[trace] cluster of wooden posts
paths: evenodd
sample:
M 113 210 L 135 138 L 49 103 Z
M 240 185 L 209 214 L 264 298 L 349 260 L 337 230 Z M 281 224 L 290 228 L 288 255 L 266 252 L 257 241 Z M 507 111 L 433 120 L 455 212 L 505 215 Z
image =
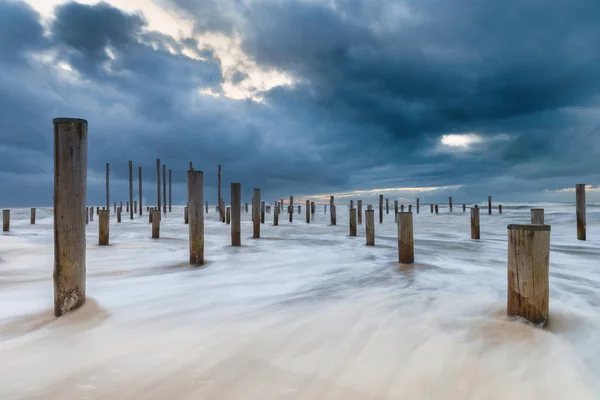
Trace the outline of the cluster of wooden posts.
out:
M 87 121 L 80 119 L 58 118 L 53 120 L 55 172 L 54 209 L 55 256 L 54 271 L 54 308 L 56 317 L 82 306 L 85 300 L 86 241 L 85 226 L 94 217 L 94 207 L 86 207 L 87 155 Z M 507 313 L 541 325 L 547 321 L 549 296 L 548 281 L 549 270 L 550 226 L 544 224 L 544 209 L 531 209 L 531 224 L 508 225 L 508 296 Z M 184 223 L 189 225 L 189 259 L 192 266 L 204 265 L 204 214 L 208 212 L 208 203 L 203 196 L 203 172 L 194 170 L 191 161 L 187 176 L 188 197 L 184 213 Z M 231 246 L 241 246 L 241 211 L 248 212 L 248 203 L 241 205 L 241 183 L 231 183 L 231 205 L 226 207 L 221 194 L 221 165 L 218 169 L 218 203 L 216 207 L 221 221 L 231 225 Z M 398 259 L 400 263 L 413 263 L 415 259 L 412 204 L 407 209 L 394 200 L 394 213 L 398 231 Z M 253 238 L 260 238 L 260 225 L 265 223 L 265 212 L 270 213 L 271 207 L 261 200 L 261 189 L 253 189 L 252 205 Z M 109 244 L 109 163 L 106 167 L 106 205 L 102 210 L 96 206 L 96 213 L 99 217 L 99 245 Z M 161 204 L 161 163 L 157 159 L 157 208 L 147 207 L 153 238 L 160 238 Z M 576 192 L 577 239 L 586 241 L 585 185 L 577 184 Z M 142 216 L 142 170 L 139 166 L 139 203 L 133 200 L 132 162 L 129 161 L 129 201 L 126 206 L 132 220 L 135 212 Z M 357 225 L 362 225 L 363 209 L 362 200 L 351 201 L 349 207 L 349 237 L 357 237 Z M 367 246 L 375 246 L 375 212 L 372 205 L 367 205 L 364 215 Z M 475 205 L 470 210 L 472 239 L 480 239 L 479 207 Z M 167 214 L 166 166 L 162 165 L 162 212 Z M 316 213 L 316 203 L 305 200 L 305 219 L 308 224 Z M 283 198 L 274 204 L 273 225 L 277 227 L 284 202 Z M 330 224 L 334 227 L 337 223 L 335 199 L 332 195 L 329 202 Z M 3 210 L 3 231 L 10 230 L 10 210 Z M 289 222 L 293 222 L 294 209 L 294 197 L 290 196 L 287 208 Z M 379 223 L 383 224 L 384 196 L 379 195 Z M 113 210 L 117 215 L 117 222 L 121 221 L 122 201 L 118 208 L 115 201 Z M 171 211 L 171 187 L 172 173 L 169 168 L 169 189 L 168 210 Z M 430 204 L 430 213 L 439 214 L 438 204 Z M 31 208 L 31 223 L 35 224 L 36 208 Z M 492 215 L 492 199 L 489 195 L 487 210 Z M 385 213 L 390 214 L 389 199 L 385 199 Z M 419 215 L 421 203 L 417 197 L 415 211 Z M 450 196 L 448 206 L 449 212 L 453 212 L 453 200 Z M 466 204 L 462 204 L 462 211 L 466 213 Z M 502 214 L 502 205 L 497 210 Z M 297 205 L 299 215 L 302 208 Z M 323 210 L 327 214 L 327 204 Z

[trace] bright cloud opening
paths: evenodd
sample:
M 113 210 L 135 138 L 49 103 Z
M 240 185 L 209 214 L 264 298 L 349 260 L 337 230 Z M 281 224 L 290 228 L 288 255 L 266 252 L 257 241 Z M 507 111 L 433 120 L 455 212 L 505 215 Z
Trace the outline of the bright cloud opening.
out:
M 441 145 L 453 148 L 462 149 L 469 149 L 472 145 L 477 144 L 483 142 L 483 139 L 479 135 L 472 133 L 465 134 L 451 134 L 443 135 L 440 140 Z

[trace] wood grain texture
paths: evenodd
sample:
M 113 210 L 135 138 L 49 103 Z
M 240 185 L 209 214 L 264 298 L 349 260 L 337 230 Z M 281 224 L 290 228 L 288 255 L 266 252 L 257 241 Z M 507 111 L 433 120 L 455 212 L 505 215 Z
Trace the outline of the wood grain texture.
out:
M 109 245 L 109 234 L 110 230 L 109 226 L 110 216 L 110 210 L 101 210 L 99 216 L 99 222 L 98 226 L 99 232 L 99 245 L 104 246 Z
M 412 212 L 406 213 L 398 213 L 398 249 L 399 261 L 400 263 L 409 264 L 414 262 L 414 248 L 413 223 Z
M 357 210 L 353 208 L 349 210 L 349 236 L 353 237 L 357 236 Z
M 231 205 L 231 246 L 241 246 L 241 183 L 231 183 L 230 187 Z
M 357 221 L 358 225 L 362 225 L 362 200 L 357 200 Z
M 577 230 L 577 240 L 586 240 L 586 205 L 585 184 L 576 184 L 576 208 Z
M 3 232 L 9 232 L 10 230 L 10 211 L 9 209 L 5 209 L 2 211 L 3 217 Z
M 256 239 L 260 238 L 260 204 L 261 190 L 256 188 L 253 191 L 252 207 L 253 233 L 253 238 Z M 290 222 L 291 220 L 291 212 L 290 214 Z
M 188 171 L 188 196 L 189 236 L 189 251 L 190 255 L 189 259 L 192 266 L 200 266 L 204 264 L 204 211 L 203 207 L 204 203 L 203 190 L 203 171 Z
M 477 207 L 473 207 L 470 214 L 471 218 L 471 239 L 480 239 L 480 221 L 479 217 L 480 215 L 479 210 L 481 210 Z
M 160 228 L 161 212 L 158 208 L 151 211 L 152 234 L 152 238 L 155 239 L 159 239 L 160 237 Z
M 365 218 L 366 240 L 366 246 L 375 246 L 375 233 L 374 214 L 374 210 L 369 209 L 365 211 Z

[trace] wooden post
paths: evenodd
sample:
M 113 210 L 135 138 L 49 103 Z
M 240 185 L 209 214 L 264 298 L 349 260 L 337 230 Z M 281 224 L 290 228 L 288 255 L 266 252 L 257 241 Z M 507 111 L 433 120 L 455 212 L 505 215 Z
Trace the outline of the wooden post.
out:
M 129 160 L 129 203 L 130 207 L 129 208 L 130 218 L 132 221 L 134 213 L 133 206 L 133 165 L 131 160 Z
M 276 206 L 274 211 L 274 215 L 273 224 L 274 226 L 278 226 L 278 220 L 280 209 L 280 207 L 278 206 Z
M 316 207 L 314 202 L 315 201 L 311 202 L 311 213 L 314 215 L 316 212 Z
M 220 165 L 218 165 L 218 201 L 217 203 L 219 207 L 219 213 L 221 221 L 223 213 L 221 209 L 221 198 L 222 200 L 221 193 L 221 182 L 222 166 Z
M 328 213 L 327 212 L 327 205 L 324 205 L 324 214 Z
M 410 203 L 408 206 L 408 212 L 411 213 L 412 213 L 412 206 Z
M 96 215 L 99 215 L 100 207 L 96 207 Z
M 61 118 L 53 119 L 54 131 L 54 269 L 53 275 L 54 289 L 54 315 L 58 317 L 80 307 L 85 302 L 86 288 L 86 242 L 85 219 L 87 172 L 87 152 L 88 124 L 84 119 Z
M 435 206 L 435 214 L 438 215 L 439 213 L 439 208 L 437 204 Z
M 160 159 L 157 158 L 156 162 L 157 170 L 157 205 L 160 211 L 161 207 L 161 203 L 160 186 Z
M 544 223 L 544 209 L 542 208 L 534 208 L 536 209 L 531 209 L 531 224 L 538 224 L 543 225 Z
M 4 209 L 3 212 L 3 232 L 9 232 L 10 230 L 10 209 Z
M 399 261 L 400 263 L 409 264 L 414 262 L 414 248 L 413 223 L 412 212 L 406 213 L 398 213 L 398 247 Z
M 289 222 L 291 223 L 293 219 L 293 196 L 290 196 L 290 202 L 288 211 L 289 215 Z
M 383 195 L 380 195 L 379 198 L 379 223 L 382 224 L 383 222 Z
M 349 206 L 349 210 L 353 209 L 354 207 L 354 201 L 352 200 L 350 200 Z
M 499 214 L 502 214 L 502 204 L 499 204 L 498 206 Z
M 184 224 L 189 224 L 189 219 L 188 206 L 185 206 L 184 209 Z
M 310 223 L 310 201 L 308 200 L 306 200 L 306 209 L 305 214 L 306 223 Z
M 298 211 L 299 216 L 301 213 L 301 207 L 299 204 L 297 209 Z
M 117 211 L 117 222 L 120 223 L 121 223 L 121 211 L 120 207 Z
M 419 214 L 420 210 L 420 198 L 417 198 L 416 201 L 416 213 Z
M 31 208 L 30 211 L 30 224 L 34 225 L 36 222 L 36 208 Z
M 389 200 L 390 199 L 386 198 L 386 214 L 390 215 L 389 214 Z
M 123 207 L 123 203 L 124 202 L 120 201 L 120 206 L 118 207 L 122 209 Z
M 134 200 L 134 213 L 137 213 L 138 207 L 138 205 L 137 200 Z
M 253 191 L 254 195 L 253 194 L 252 204 L 253 226 L 253 238 L 256 239 L 260 238 L 260 199 L 261 193 L 260 189 L 255 188 Z M 290 215 L 290 222 L 292 218 Z
M 403 203 L 401 206 L 400 204 L 400 212 L 404 212 L 405 207 Z
M 515 316 L 523 318 L 537 325 L 544 326 L 548 320 L 549 300 L 549 271 L 550 239 L 551 227 L 547 225 L 508 225 L 508 289 L 507 312 L 508 316 Z
M 261 224 L 264 224 L 265 220 L 265 202 L 263 201 L 262 200 L 261 205 L 260 214 Z
M 110 210 L 101 210 L 99 216 L 99 245 L 104 246 L 109 245 L 109 230 Z
M 480 239 L 480 228 L 479 209 L 476 205 L 475 207 L 471 208 L 471 239 Z
M 129 201 L 126 201 L 126 208 L 127 212 L 130 212 L 130 205 Z
M 193 266 L 200 266 L 204 264 L 204 212 L 203 207 L 204 203 L 203 192 L 203 171 L 188 171 L 188 199 L 187 203 L 188 207 L 189 225 L 189 242 L 190 264 Z
M 488 214 L 492 215 L 492 196 L 488 196 Z
M 397 218 L 398 210 L 398 200 L 395 200 L 394 203 L 394 209 L 395 221 L 397 224 L 398 218 L 397 220 L 398 216 Z
M 330 207 L 331 207 L 335 205 L 335 200 L 334 196 L 330 196 L 330 205 L 329 203 Z
M 353 237 L 357 236 L 357 210 L 353 208 L 350 209 L 349 228 L 349 236 Z
M 86 207 L 86 226 L 89 222 L 89 207 Z
M 434 209 L 434 205 L 432 204 L 430 204 L 430 213 L 432 213 L 433 215 Z
M 231 221 L 231 207 L 229 206 L 227 207 L 226 208 L 226 224 L 229 225 Z
M 168 197 L 169 203 L 169 212 L 172 212 L 172 169 L 169 169 L 169 199 Z M 201 205 L 202 207 L 202 204 Z
M 231 245 L 236 247 L 241 246 L 241 183 L 231 183 L 230 187 L 231 205 Z
M 467 211 L 466 210 L 466 206 L 467 205 L 463 204 L 463 212 Z
M 160 209 L 156 209 L 152 211 L 151 210 L 152 234 L 152 238 L 155 239 L 159 239 L 160 237 L 160 225 L 161 213 Z
M 332 226 L 335 226 L 336 224 L 336 207 L 335 205 L 330 207 L 330 221 Z
M 374 210 L 368 208 L 365 212 L 365 216 L 366 238 L 366 245 L 369 246 L 374 246 L 375 244 L 375 235 L 374 214 Z
M 167 189 L 166 180 L 166 165 L 163 164 L 163 208 L 163 212 L 166 216 L 167 208 L 167 198 L 166 193 Z
M 139 215 L 142 216 L 143 201 L 142 200 L 143 196 L 142 187 L 142 169 L 141 165 L 138 169 L 139 189 L 138 187 L 139 194 L 138 192 L 139 198 Z
M 244 206 L 245 207 L 245 211 L 247 214 L 249 210 L 249 206 L 247 202 L 246 202 Z
M 358 200 L 357 203 L 357 207 L 358 207 L 357 211 L 357 215 L 358 225 L 362 225 L 362 200 Z
M 149 223 L 152 223 L 153 215 L 153 213 L 154 209 L 149 209 L 148 212 L 149 219 Z M 119 214 L 121 210 L 119 207 Z
M 577 230 L 577 240 L 586 240 L 586 207 L 585 188 L 585 184 L 576 184 L 576 208 Z
M 189 163 L 189 170 L 191 171 L 195 170 L 193 168 L 193 165 L 191 161 Z
M 117 204 L 115 200 L 114 205 L 114 212 L 116 215 L 117 209 Z
M 208 214 L 208 201 L 205 201 L 205 213 Z M 192 168 L 191 170 L 193 170 Z
M 109 209 L 110 202 L 109 189 L 109 177 L 110 165 L 107 161 L 106 166 L 106 178 L 105 182 L 106 188 L 105 187 L 106 203 L 106 208 Z
M 452 197 L 449 197 L 449 212 L 452 212 L 453 210 L 453 206 Z

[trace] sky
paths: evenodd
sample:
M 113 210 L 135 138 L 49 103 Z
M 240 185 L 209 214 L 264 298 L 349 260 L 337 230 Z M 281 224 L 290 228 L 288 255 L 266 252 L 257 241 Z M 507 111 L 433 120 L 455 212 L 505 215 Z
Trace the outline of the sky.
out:
M 249 201 L 254 188 L 261 188 L 264 201 L 290 197 L 326 200 L 331 193 L 345 202 L 353 197 L 371 201 L 379 194 L 402 201 L 443 202 L 451 195 L 456 203 L 479 203 L 491 195 L 499 202 L 574 201 L 574 184 L 587 183 L 589 201 L 600 201 L 600 6 L 599 0 L 508 0 L 501 2 L 462 0 L 111 0 L 107 2 L 48 0 L 0 0 L 0 180 L 0 207 L 51 205 L 53 190 L 52 118 L 71 117 L 88 119 L 88 204 L 103 204 L 105 163 L 111 163 L 111 201 L 128 200 L 128 160 L 143 168 L 146 205 L 155 198 L 156 158 L 173 170 L 173 202 L 180 205 L 186 201 L 186 171 L 190 161 L 204 173 L 205 197 L 213 205 L 217 199 L 217 165 L 223 165 L 223 197 L 228 200 L 230 182 L 242 182 L 243 201 Z

